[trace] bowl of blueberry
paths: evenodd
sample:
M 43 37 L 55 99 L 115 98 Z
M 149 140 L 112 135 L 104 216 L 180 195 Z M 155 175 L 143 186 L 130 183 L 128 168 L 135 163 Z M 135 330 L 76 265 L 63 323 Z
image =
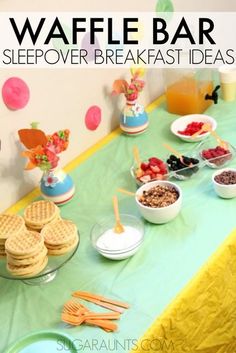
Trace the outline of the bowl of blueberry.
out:
M 189 179 L 195 175 L 196 175 L 199 170 L 200 164 L 200 160 L 196 158 L 189 156 L 181 155 L 183 156 L 178 157 L 172 154 L 167 158 L 166 164 L 167 163 L 169 171 L 169 177 L 173 177 L 176 179 L 181 180 L 185 180 Z

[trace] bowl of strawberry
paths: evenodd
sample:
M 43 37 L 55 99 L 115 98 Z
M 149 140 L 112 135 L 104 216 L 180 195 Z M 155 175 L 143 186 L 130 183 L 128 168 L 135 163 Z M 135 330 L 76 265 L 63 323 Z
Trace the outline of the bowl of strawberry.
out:
M 203 114 L 192 114 L 184 116 L 183 116 L 175 120 L 171 125 L 171 132 L 177 137 L 184 141 L 189 142 L 198 142 L 203 140 L 209 136 L 211 132 L 207 131 L 204 131 L 204 124 L 206 124 L 210 126 L 213 131 L 216 129 L 217 125 L 216 121 L 211 117 L 207 115 Z M 199 133 L 198 135 L 196 134 Z
M 132 166 L 130 171 L 132 176 L 135 180 L 138 186 L 140 186 L 148 182 L 156 180 L 167 180 L 168 170 L 166 163 L 162 160 L 156 157 L 149 157 L 151 158 L 145 160 L 141 163 L 140 167 L 135 164 Z
M 209 142 L 200 145 L 200 153 L 199 151 L 200 156 L 205 162 L 205 164 L 211 168 L 221 168 L 221 167 L 226 165 L 231 161 L 232 161 L 235 156 L 235 149 L 231 144 L 227 143 L 223 146 L 218 145 L 214 142 Z

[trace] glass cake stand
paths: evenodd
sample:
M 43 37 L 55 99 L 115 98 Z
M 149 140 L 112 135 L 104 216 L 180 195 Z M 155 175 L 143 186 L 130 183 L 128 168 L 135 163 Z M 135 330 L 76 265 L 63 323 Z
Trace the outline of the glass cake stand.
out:
M 55 256 L 48 256 L 48 263 L 44 270 L 37 274 L 37 275 L 30 277 L 25 277 L 15 276 L 8 272 L 6 265 L 7 259 L 6 261 L 6 257 L 2 258 L 0 258 L 0 277 L 11 280 L 20 280 L 24 282 L 25 284 L 34 285 L 38 285 L 47 283 L 53 280 L 56 276 L 59 269 L 64 266 L 67 262 L 71 260 L 75 254 L 78 248 L 79 244 L 79 240 L 75 248 L 67 253 L 63 255 Z

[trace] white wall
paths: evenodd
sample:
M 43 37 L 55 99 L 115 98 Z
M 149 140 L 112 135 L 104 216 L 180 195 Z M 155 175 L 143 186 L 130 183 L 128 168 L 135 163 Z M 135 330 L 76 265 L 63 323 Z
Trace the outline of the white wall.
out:
M 128 76 L 127 70 L 115 69 L 95 69 L 91 70 L 87 69 L 44 70 L 40 69 L 22 70 L 0 70 L 0 88 L 7 77 L 16 75 L 25 79 L 31 89 L 31 98 L 27 107 L 21 111 L 13 112 L 8 110 L 1 101 L 0 106 L 0 138 L 2 142 L 2 149 L 0 153 L 0 211 L 8 207 L 28 192 L 38 183 L 40 176 L 40 171 L 23 172 L 25 161 L 19 156 L 20 148 L 17 136 L 17 130 L 28 126 L 33 121 L 39 121 L 42 129 L 49 133 L 58 129 L 69 128 L 72 133 L 70 147 L 62 156 L 62 166 L 111 131 L 118 123 L 119 110 L 123 103 L 121 98 L 118 104 L 116 99 L 111 99 L 109 94 L 113 80 L 122 76 Z M 154 11 L 156 0 L 145 1 L 129 0 L 121 0 L 117 2 L 108 0 L 66 0 L 0 0 L 0 11 L 123 11 Z M 236 2 L 232 0 L 223 1 L 211 0 L 200 0 L 196 1 L 190 0 L 174 0 L 176 11 L 211 11 L 215 10 L 222 11 L 236 11 Z M 160 70 L 149 70 L 147 74 L 147 86 L 141 98 L 146 105 L 159 95 L 163 90 L 162 76 Z M 85 129 L 83 121 L 86 110 L 93 104 L 101 105 L 103 116 L 102 124 L 94 133 Z

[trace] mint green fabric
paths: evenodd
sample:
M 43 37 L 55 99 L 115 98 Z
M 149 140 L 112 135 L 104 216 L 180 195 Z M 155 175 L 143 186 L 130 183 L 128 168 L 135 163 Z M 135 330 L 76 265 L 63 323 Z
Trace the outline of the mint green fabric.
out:
M 90 229 L 99 218 L 112 213 L 112 197 L 119 186 L 135 192 L 136 186 L 129 173 L 129 169 L 132 163 L 132 147 L 135 143 L 146 156 L 160 156 L 167 155 L 161 144 L 166 141 L 178 149 L 187 151 L 197 145 L 182 142 L 170 134 L 169 125 L 177 117 L 166 112 L 165 104 L 150 113 L 150 126 L 145 134 L 135 137 L 119 136 L 85 161 L 71 173 L 77 188 L 76 196 L 71 203 L 62 207 L 61 212 L 63 217 L 72 219 L 77 225 L 80 232 L 81 242 L 78 251 L 72 260 L 61 269 L 53 282 L 36 287 L 26 285 L 20 281 L 10 281 L 0 278 L 0 311 L 1 315 L 0 326 L 1 337 L 0 344 L 0 352 L 4 352 L 7 346 L 22 336 L 32 331 L 46 329 L 61 330 L 75 338 L 82 352 L 128 352 L 137 339 L 142 335 L 154 320 L 174 298 L 224 240 L 236 224 L 235 217 L 236 199 L 224 200 L 217 197 L 214 192 L 211 183 L 212 170 L 205 167 L 193 179 L 177 183 L 183 188 L 183 208 L 178 217 L 168 224 L 160 225 L 145 224 L 146 231 L 144 244 L 138 253 L 130 259 L 115 262 L 107 260 L 96 253 L 90 244 Z M 115 333 L 106 333 L 100 329 L 85 326 L 70 328 L 60 322 L 60 314 L 63 304 L 74 290 L 85 290 L 129 302 L 132 306 L 122 317 L 119 323 L 119 331 Z M 220 102 L 218 105 L 212 106 L 207 113 L 217 119 L 219 135 L 236 145 L 235 121 L 236 117 L 236 104 Z M 133 198 L 119 194 L 121 212 L 139 215 Z M 88 304 L 92 308 L 98 310 L 98 308 Z

